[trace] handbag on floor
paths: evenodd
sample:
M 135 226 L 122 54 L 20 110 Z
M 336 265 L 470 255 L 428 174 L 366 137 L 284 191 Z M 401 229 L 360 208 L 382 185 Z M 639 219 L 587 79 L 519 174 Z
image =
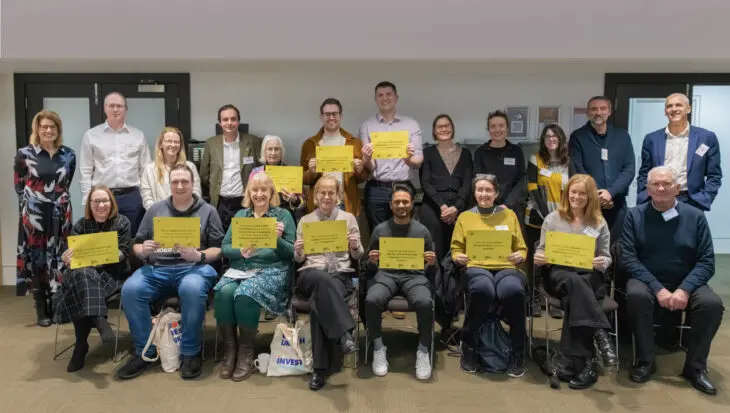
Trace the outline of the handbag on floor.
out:
M 160 359 L 163 370 L 168 373 L 177 371 L 180 366 L 180 345 L 182 333 L 181 314 L 176 312 L 171 308 L 166 308 L 157 316 L 157 320 L 153 327 L 147 342 L 142 353 L 143 360 L 149 362 L 153 362 Z M 151 344 L 157 348 L 155 358 L 150 358 L 145 355 Z
M 511 357 L 511 343 L 509 337 L 502 326 L 499 318 L 495 315 L 490 315 L 478 331 L 476 339 L 476 349 L 478 356 L 480 371 L 495 373 L 506 371 Z
M 308 321 L 303 321 L 299 320 L 293 328 L 284 323 L 279 323 L 276 327 L 270 347 L 270 358 L 267 372 L 267 376 L 281 376 L 302 375 L 307 374 L 312 372 L 313 361 L 311 337 L 311 327 Z

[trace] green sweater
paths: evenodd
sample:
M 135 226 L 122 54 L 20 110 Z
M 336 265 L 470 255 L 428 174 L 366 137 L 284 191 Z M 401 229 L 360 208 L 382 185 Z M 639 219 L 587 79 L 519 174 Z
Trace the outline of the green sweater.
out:
M 239 249 L 232 247 L 232 232 L 229 226 L 222 244 L 222 251 L 224 256 L 230 259 L 230 267 L 239 270 L 245 270 L 269 267 L 286 268 L 292 266 L 293 254 L 294 250 L 293 245 L 295 238 L 296 230 L 296 226 L 289 212 L 279 207 L 273 207 L 268 210 L 264 217 L 276 218 L 277 222 L 282 222 L 284 225 L 284 231 L 281 236 L 277 240 L 277 247 L 257 249 L 253 255 L 247 259 L 242 257 Z M 253 210 L 249 208 L 240 210 L 236 213 L 235 217 L 253 217 Z

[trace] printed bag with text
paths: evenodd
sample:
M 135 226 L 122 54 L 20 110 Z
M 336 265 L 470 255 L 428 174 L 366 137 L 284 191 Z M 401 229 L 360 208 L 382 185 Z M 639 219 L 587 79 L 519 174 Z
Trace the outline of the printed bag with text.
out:
M 181 314 L 176 312 L 170 308 L 166 308 L 158 315 L 142 354 L 143 360 L 150 362 L 160 359 L 163 370 L 169 373 L 178 370 L 180 363 L 179 359 L 180 349 L 180 345 L 182 333 Z M 147 357 L 145 355 L 151 344 L 157 348 L 156 354 L 153 358 Z
M 293 328 L 284 323 L 279 323 L 276 328 L 271 344 L 270 349 L 271 354 L 267 372 L 267 376 L 278 376 L 301 375 L 311 373 L 313 363 L 311 337 L 311 328 L 309 322 L 299 320 Z

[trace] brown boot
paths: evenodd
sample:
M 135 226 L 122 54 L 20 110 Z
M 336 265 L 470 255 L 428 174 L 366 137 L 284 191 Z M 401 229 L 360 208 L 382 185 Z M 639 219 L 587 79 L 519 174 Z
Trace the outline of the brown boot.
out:
M 232 380 L 236 382 L 242 381 L 248 378 L 254 371 L 254 338 L 258 331 L 241 328 L 239 330 L 239 336 L 237 360 L 237 364 L 232 376 Z
M 237 336 L 236 325 L 231 325 L 229 326 L 221 326 L 221 330 L 223 338 L 223 357 L 220 368 L 220 378 L 225 379 L 231 379 L 236 364 Z

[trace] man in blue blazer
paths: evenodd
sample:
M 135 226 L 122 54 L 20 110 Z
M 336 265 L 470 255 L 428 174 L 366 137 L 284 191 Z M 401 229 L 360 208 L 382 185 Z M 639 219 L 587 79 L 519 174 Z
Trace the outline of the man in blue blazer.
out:
M 642 160 L 637 180 L 637 204 L 647 202 L 650 198 L 647 192 L 647 174 L 654 167 L 664 165 L 671 167 L 677 174 L 680 190 L 677 200 L 691 205 L 708 212 L 721 186 L 722 175 L 720 150 L 718 140 L 714 132 L 690 125 L 688 119 L 691 108 L 688 97 L 684 94 L 676 93 L 666 98 L 665 105 L 665 112 L 669 122 L 667 127 L 647 134 L 643 141 L 642 152 Z

